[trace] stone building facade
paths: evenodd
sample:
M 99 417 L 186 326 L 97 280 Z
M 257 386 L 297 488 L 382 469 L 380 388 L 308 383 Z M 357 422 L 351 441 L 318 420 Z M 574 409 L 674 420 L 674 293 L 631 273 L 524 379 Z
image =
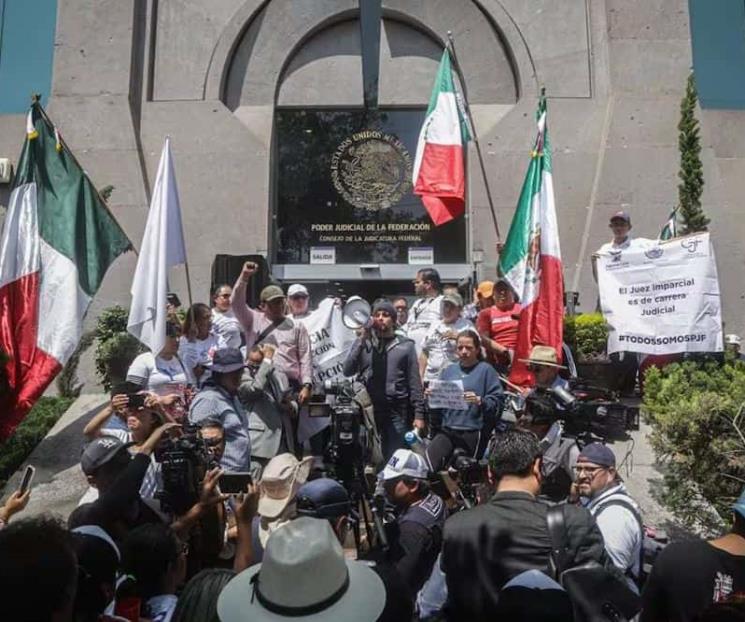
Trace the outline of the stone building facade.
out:
M 137 246 L 142 236 L 152 182 L 165 135 L 171 136 L 195 297 L 205 301 L 215 254 L 276 254 L 278 239 L 273 219 L 278 202 L 276 117 L 281 110 L 354 109 L 363 107 L 363 53 L 357 0 L 58 0 L 51 89 L 46 106 L 72 149 L 98 186 L 114 185 L 110 207 Z M 554 153 L 554 181 L 567 289 L 580 292 L 580 310 L 593 310 L 597 294 L 590 268 L 590 253 L 609 238 L 608 216 L 620 208 L 631 212 L 634 235 L 655 237 L 677 199 L 677 125 L 680 101 L 692 63 L 689 5 L 685 0 L 382 0 L 377 101 L 381 109 L 424 110 L 448 30 L 453 32 L 501 230 L 505 237 L 516 204 L 534 134 L 533 116 L 540 87 L 546 87 Z M 700 110 L 706 188 L 703 196 L 717 250 L 727 332 L 745 330 L 742 308 L 745 225 L 741 204 L 745 183 L 745 114 L 738 110 Z M 468 247 L 464 263 L 445 270 L 452 279 L 465 275 L 472 261 L 479 277 L 494 276 L 496 237 L 473 144 L 469 148 Z M 130 252 L 111 269 L 90 313 L 115 303 L 126 303 L 136 258 Z M 0 155 L 17 159 L 23 134 L 23 114 L 0 114 Z M 321 268 L 277 273 L 288 278 L 326 278 Z M 329 273 L 327 278 L 370 278 L 352 267 Z M 183 272 L 176 268 L 171 276 L 173 289 L 185 292 Z M 7 187 L 0 187 L 0 203 L 7 202 Z

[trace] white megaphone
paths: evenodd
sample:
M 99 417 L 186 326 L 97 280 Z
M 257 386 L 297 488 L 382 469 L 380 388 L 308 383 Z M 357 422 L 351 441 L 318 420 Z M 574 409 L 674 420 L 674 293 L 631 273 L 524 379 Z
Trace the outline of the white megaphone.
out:
M 367 327 L 369 328 L 371 319 L 371 305 L 364 299 L 359 296 L 352 296 L 347 301 L 342 311 L 342 322 L 348 328 L 354 330 Z

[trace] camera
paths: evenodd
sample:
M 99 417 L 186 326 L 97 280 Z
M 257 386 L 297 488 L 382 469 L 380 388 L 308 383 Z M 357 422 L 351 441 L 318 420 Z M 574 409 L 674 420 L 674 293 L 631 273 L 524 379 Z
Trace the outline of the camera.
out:
M 331 435 L 323 457 L 332 467 L 336 476 L 346 487 L 356 476 L 356 472 L 363 470 L 369 458 L 367 430 L 363 422 L 363 405 L 357 400 L 360 388 L 351 380 L 326 380 L 323 385 L 324 393 L 313 397 L 310 404 L 311 416 L 331 416 Z
M 183 427 L 183 433 L 180 437 L 163 439 L 156 450 L 156 460 L 161 463 L 163 490 L 157 493 L 164 510 L 177 515 L 183 514 L 198 501 L 204 477 L 207 471 L 213 467 L 213 458 L 200 434 L 200 427 L 186 423 Z

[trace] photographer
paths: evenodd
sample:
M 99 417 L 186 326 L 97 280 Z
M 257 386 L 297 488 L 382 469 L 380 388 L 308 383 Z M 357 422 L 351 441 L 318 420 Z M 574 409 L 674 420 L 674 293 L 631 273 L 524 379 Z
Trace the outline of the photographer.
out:
M 544 497 L 553 501 L 564 501 L 568 496 L 575 477 L 574 470 L 580 451 L 576 438 L 565 435 L 562 420 L 568 413 L 564 404 L 553 393 L 556 389 L 567 391 L 568 382 L 559 376 L 558 372 L 562 367 L 557 364 L 556 350 L 547 346 L 536 346 L 532 349 L 530 358 L 525 360 L 535 377 L 536 385 L 528 394 L 526 398 L 525 412 L 518 422 L 519 427 L 529 430 L 538 436 L 543 454 L 542 467 L 543 482 L 541 492 Z
M 387 556 L 388 561 L 394 565 L 409 591 L 412 600 L 430 575 L 442 545 L 442 536 L 447 513 L 443 500 L 438 496 L 431 492 L 427 483 L 428 469 L 424 459 L 410 450 L 399 449 L 392 456 L 380 475 L 387 499 L 395 506 L 397 517 L 393 534 L 389 539 L 391 546 Z
M 205 420 L 216 421 L 222 425 L 225 441 L 225 447 L 221 462 L 221 466 L 228 471 L 244 472 L 250 470 L 251 448 L 248 426 L 248 420 L 245 410 L 238 397 L 238 393 L 245 365 L 240 350 L 233 348 L 223 348 L 214 353 L 212 368 L 212 376 L 194 398 L 189 415 L 189 420 L 192 424 L 201 425 Z
M 131 453 L 136 453 L 156 429 L 167 421 L 158 403 L 157 397 L 142 393 L 131 393 L 132 385 L 125 383 L 114 388 L 110 404 L 90 420 L 83 431 L 84 437 L 89 441 L 104 435 L 114 436 L 124 443 L 128 444 Z M 151 464 L 147 471 L 142 483 L 140 494 L 143 498 L 154 498 L 156 493 L 162 486 L 160 465 L 151 454 Z M 126 422 L 126 430 L 115 428 L 103 428 L 112 415 L 112 409 L 114 415 Z M 81 501 L 81 504 L 93 501 L 97 498 L 97 491 L 91 487 Z
M 361 329 L 360 334 L 353 344 L 344 363 L 343 373 L 346 377 L 360 374 L 373 402 L 376 425 L 381 434 L 384 458 L 390 457 L 396 449 L 403 447 L 405 434 L 410 427 L 409 412 L 414 411 L 414 424 L 419 430 L 425 427 L 423 394 L 414 342 L 395 333 L 396 310 L 388 300 L 378 300 L 372 308 L 372 335 L 368 329 Z
M 436 411 L 442 418 L 442 429 L 433 439 L 426 450 L 427 458 L 433 471 L 443 470 L 456 448 L 464 449 L 470 457 L 478 458 L 483 452 L 494 417 L 498 411 L 502 395 L 501 383 L 493 367 L 481 359 L 481 346 L 479 337 L 474 330 L 464 330 L 458 334 L 456 345 L 459 362 L 446 367 L 440 376 L 440 380 L 462 382 L 464 391 L 463 396 L 468 406 L 467 410 L 443 409 Z M 426 393 L 432 393 L 429 388 Z
M 158 427 L 138 449 L 137 453 L 131 455 L 126 444 L 116 437 L 104 435 L 95 439 L 86 446 L 81 457 L 81 467 L 90 485 L 99 491 L 95 501 L 81 505 L 72 513 L 69 519 L 70 527 L 85 524 L 94 524 L 100 526 L 117 540 L 121 540 L 128 530 L 138 525 L 154 522 L 161 522 L 162 516 L 142 500 L 139 492 L 145 475 L 151 464 L 150 455 L 166 432 L 179 426 L 173 422 Z

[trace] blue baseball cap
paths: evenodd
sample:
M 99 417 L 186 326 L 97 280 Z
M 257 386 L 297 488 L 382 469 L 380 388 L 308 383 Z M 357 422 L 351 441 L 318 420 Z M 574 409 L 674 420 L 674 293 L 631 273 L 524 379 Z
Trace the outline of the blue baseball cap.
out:
M 744 488 L 737 500 L 732 507 L 733 511 L 737 512 L 745 520 L 745 488 Z
M 605 467 L 610 467 L 615 468 L 616 462 L 615 456 L 612 450 L 604 444 L 597 442 L 589 444 L 583 448 L 577 459 L 578 463 L 583 462 L 587 462 L 599 465 Z
M 302 484 L 297 493 L 296 500 L 297 514 L 310 517 L 332 519 L 352 513 L 350 498 L 345 488 L 338 482 L 329 478 L 319 478 Z

